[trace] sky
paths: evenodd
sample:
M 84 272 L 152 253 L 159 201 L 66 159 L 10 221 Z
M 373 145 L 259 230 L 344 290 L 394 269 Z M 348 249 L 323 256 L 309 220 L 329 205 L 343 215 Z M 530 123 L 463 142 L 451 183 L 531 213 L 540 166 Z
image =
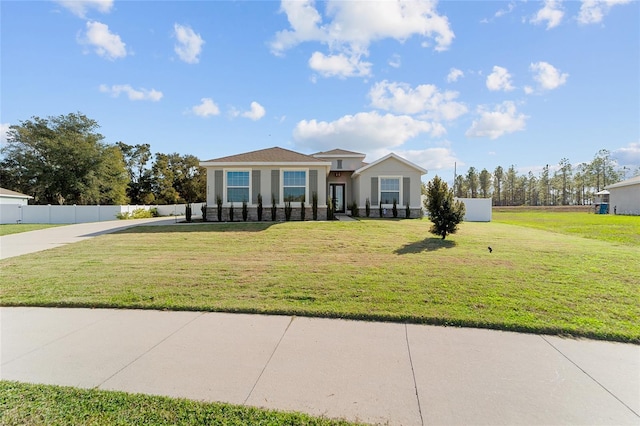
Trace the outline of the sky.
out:
M 438 174 L 451 182 L 455 173 L 514 165 L 519 172 L 538 174 L 547 163 L 553 169 L 565 157 L 574 165 L 591 161 L 600 149 L 609 150 L 619 169 L 629 176 L 640 167 L 640 2 L 628 0 L 464 1 L 127 1 L 123 0 L 13 1 L 0 1 L 0 136 L 4 145 L 8 126 L 30 119 L 80 112 L 97 121 L 105 143 L 150 144 L 152 152 L 191 154 L 204 160 L 277 146 L 308 154 L 338 148 L 364 153 L 371 162 L 393 152 L 429 170 L 425 181 Z

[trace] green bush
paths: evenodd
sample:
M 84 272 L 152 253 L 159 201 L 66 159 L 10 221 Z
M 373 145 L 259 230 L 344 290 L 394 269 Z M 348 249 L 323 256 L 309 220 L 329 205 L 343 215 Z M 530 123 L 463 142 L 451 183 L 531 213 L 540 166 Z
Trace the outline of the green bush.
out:
M 272 194 L 271 201 L 271 220 L 275 222 L 277 217 L 277 208 L 276 203 L 275 196 L 276 195 Z
M 127 212 L 119 213 L 115 216 L 120 220 L 135 219 L 150 218 L 154 217 L 153 213 L 149 210 L 143 209 L 144 208 L 139 208 L 132 211 L 133 212 Z
M 284 208 L 285 214 L 285 221 L 290 221 L 293 208 L 292 208 L 290 200 L 285 203 L 285 210 Z
M 305 203 L 303 202 L 301 202 L 301 221 L 304 221 L 305 219 L 306 212 L 305 209 Z
M 410 214 L 411 214 L 410 210 L 410 206 L 409 202 L 407 202 L 405 208 L 405 214 L 406 218 L 410 218 Z
M 233 222 L 234 216 L 234 207 L 232 202 L 229 209 L 229 221 L 232 222 Z
M 185 214 L 186 220 L 189 224 L 192 220 L 192 208 L 190 204 L 187 204 L 185 207 Z
M 245 221 L 246 223 L 248 216 L 248 212 L 247 203 L 248 202 L 244 201 L 242 203 L 242 215 L 243 221 Z
M 350 208 L 353 217 L 359 217 L 359 212 L 357 202 L 354 201 L 351 205 Z
M 366 217 L 370 217 L 370 213 L 371 207 L 369 198 L 367 196 L 365 204 L 365 209 Z
M 382 218 L 383 216 L 383 212 L 382 201 L 380 201 L 379 208 L 379 217 Z
M 258 205 L 257 212 L 258 221 L 262 221 L 263 213 L 263 204 L 262 195 L 259 193 L 257 197 L 258 201 Z
M 217 217 L 219 222 L 223 221 L 222 220 L 222 204 L 223 204 L 222 200 L 220 196 L 217 196 L 216 198 L 217 210 Z
M 201 206 L 202 218 L 203 222 L 206 222 L 207 220 L 207 207 L 206 203 Z
M 154 208 L 150 208 L 149 211 L 153 217 L 159 217 L 160 215 L 158 210 L 157 207 L 152 207 Z
M 392 213 L 394 218 L 397 218 L 398 214 L 397 206 L 397 202 L 394 198 L 392 208 Z
M 315 222 L 318 218 L 318 210 L 317 212 L 318 204 L 318 196 L 316 192 L 313 192 L 312 195 L 312 213 L 313 219 Z

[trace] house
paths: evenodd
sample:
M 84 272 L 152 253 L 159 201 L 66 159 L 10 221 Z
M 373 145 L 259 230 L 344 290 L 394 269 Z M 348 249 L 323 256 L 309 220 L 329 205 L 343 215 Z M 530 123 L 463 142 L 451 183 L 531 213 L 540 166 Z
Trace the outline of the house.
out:
M 605 188 L 609 193 L 609 213 L 632 215 L 640 215 L 640 175 L 605 187 Z
M 230 206 L 239 209 L 246 201 L 249 220 L 258 220 L 258 196 L 262 196 L 263 220 L 271 220 L 270 209 L 275 202 L 277 220 L 283 220 L 285 202 L 290 202 L 293 209 L 292 218 L 300 219 L 303 202 L 305 207 L 305 218 L 311 219 L 313 199 L 317 197 L 318 220 L 327 219 L 328 201 L 332 203 L 336 213 L 353 213 L 354 207 L 360 216 L 365 216 L 367 201 L 370 205 L 370 217 L 379 217 L 380 206 L 390 217 L 394 199 L 401 218 L 405 216 L 405 208 L 409 203 L 410 217 L 421 217 L 421 177 L 428 171 L 393 153 L 370 163 L 364 162 L 365 154 L 339 149 L 308 155 L 277 147 L 203 161 L 199 164 L 207 169 L 207 220 L 217 220 L 217 206 L 219 200 L 223 208 L 223 220 L 228 220 Z
M 3 188 L 0 188 L 0 204 L 10 204 L 27 205 L 29 200 L 34 198 L 31 196 Z

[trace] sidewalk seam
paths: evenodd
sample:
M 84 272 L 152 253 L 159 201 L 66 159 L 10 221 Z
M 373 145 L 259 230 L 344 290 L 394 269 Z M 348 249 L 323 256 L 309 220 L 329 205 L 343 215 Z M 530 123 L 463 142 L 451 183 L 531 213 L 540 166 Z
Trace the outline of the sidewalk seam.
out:
M 415 393 L 417 401 L 419 414 L 420 415 L 421 425 L 424 426 L 424 421 L 418 391 L 417 385 L 417 381 L 415 376 L 415 372 L 413 363 L 411 353 L 408 334 L 408 326 L 405 322 L 405 335 L 407 346 L 412 375 L 414 385 Z
M 637 413 L 623 401 L 619 398 L 605 386 L 592 376 L 575 362 L 549 341 L 545 337 L 541 335 L 540 337 L 548 344 L 567 360 L 581 371 L 594 382 L 612 396 L 635 415 L 640 418 L 640 414 Z
M 93 388 L 97 389 L 102 386 L 108 381 L 133 364 L 154 349 L 174 335 L 193 322 L 197 319 L 203 316 L 207 312 L 200 312 L 200 314 L 184 324 L 162 339 L 152 346 L 128 363 L 108 377 L 100 383 Z
M 246 405 L 250 397 L 269 364 L 274 355 L 287 332 L 294 320 L 296 316 L 292 316 L 284 331 L 273 350 L 264 366 L 253 385 L 247 396 L 241 405 Z

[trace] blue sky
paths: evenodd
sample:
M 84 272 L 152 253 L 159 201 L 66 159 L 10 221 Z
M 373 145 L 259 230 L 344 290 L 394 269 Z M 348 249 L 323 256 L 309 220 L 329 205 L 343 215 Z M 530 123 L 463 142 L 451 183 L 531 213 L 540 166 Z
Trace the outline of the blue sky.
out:
M 521 173 L 538 172 L 547 164 L 555 165 L 565 156 L 573 164 L 590 161 L 600 149 L 608 149 L 621 168 L 640 168 L 640 3 L 636 1 L 375 1 L 142 1 L 1 1 L 1 117 L 3 143 L 8 126 L 35 116 L 61 115 L 79 111 L 99 122 L 106 143 L 150 144 L 153 152 L 192 154 L 203 160 L 276 146 L 307 153 L 339 148 L 366 153 L 370 162 L 392 151 L 429 170 L 426 181 L 437 174 L 452 181 L 454 162 L 460 175 L 473 165 L 476 169 L 515 166 Z

